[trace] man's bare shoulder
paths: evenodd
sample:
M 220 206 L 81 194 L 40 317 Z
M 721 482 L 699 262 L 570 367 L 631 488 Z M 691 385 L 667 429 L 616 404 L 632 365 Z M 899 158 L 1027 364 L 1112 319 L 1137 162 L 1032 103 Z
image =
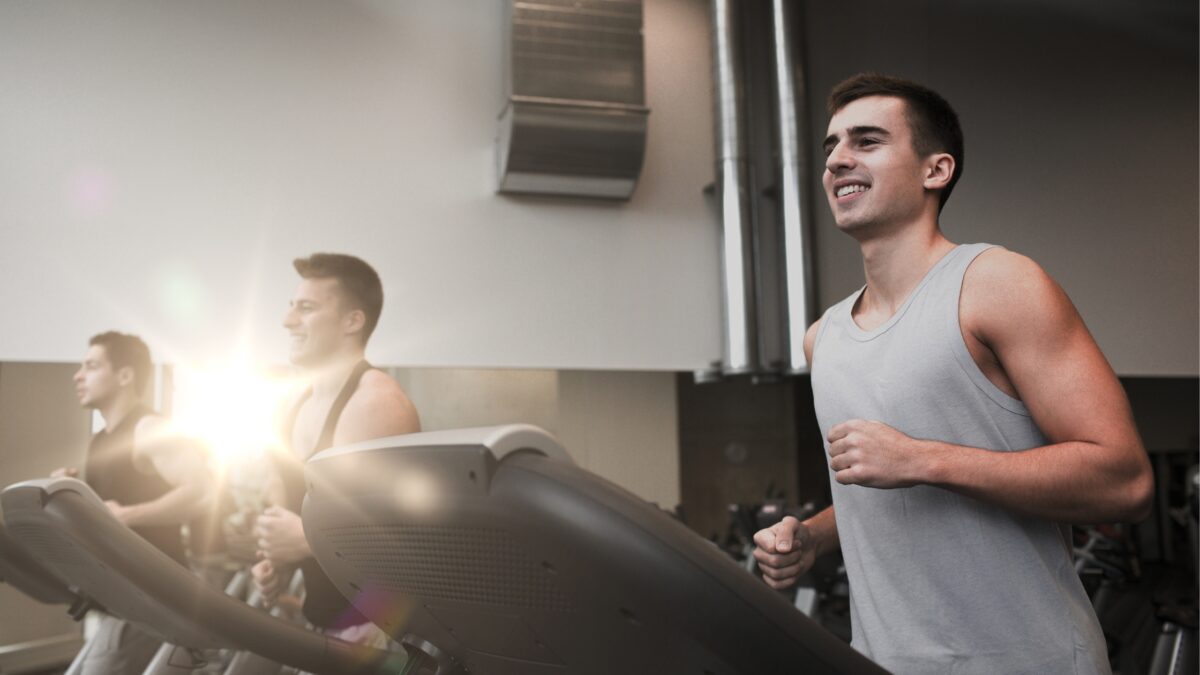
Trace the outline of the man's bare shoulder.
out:
M 337 443 L 342 444 L 420 431 L 420 421 L 415 407 L 398 383 L 383 371 L 371 370 L 364 374 L 357 388 L 348 402 L 338 425 Z
M 138 420 L 134 431 L 136 439 L 148 438 L 165 433 L 169 426 L 169 420 L 165 417 L 157 413 L 153 413 L 145 415 Z
M 1042 325 L 1053 324 L 1076 315 L 1064 291 L 1040 265 L 1027 256 L 1001 248 L 994 248 L 981 253 L 969 266 L 964 277 L 960 302 L 960 317 L 964 329 L 985 333 L 1000 329 L 1034 328 L 1027 322 L 1034 322 Z
M 135 424 L 133 444 L 135 455 L 147 455 L 170 451 L 180 445 L 173 442 L 179 439 L 178 431 L 169 419 L 157 413 L 152 413 L 144 416 Z
M 146 415 L 140 419 L 134 429 L 133 452 L 135 466 L 146 474 L 156 471 L 153 464 L 155 460 L 170 460 L 181 457 L 194 455 L 201 451 L 202 447 L 198 441 L 183 434 L 170 419 L 157 413 Z

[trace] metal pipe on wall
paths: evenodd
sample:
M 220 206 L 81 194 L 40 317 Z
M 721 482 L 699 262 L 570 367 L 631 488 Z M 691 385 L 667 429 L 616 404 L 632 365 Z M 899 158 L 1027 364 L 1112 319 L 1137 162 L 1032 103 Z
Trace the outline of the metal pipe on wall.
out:
M 803 349 L 806 328 L 815 320 L 811 245 L 808 223 L 811 210 L 804 194 L 808 181 L 807 158 L 808 150 L 804 100 L 806 91 L 802 68 L 795 67 L 798 57 L 790 32 L 799 9 L 791 0 L 772 0 L 772 58 L 775 74 L 774 95 L 780 157 L 779 193 L 783 234 L 784 262 L 783 271 L 786 300 L 782 309 L 787 333 L 786 369 L 793 373 L 807 372 L 809 364 Z
M 728 375 L 750 373 L 758 368 L 758 348 L 751 218 L 748 190 L 748 166 L 745 124 L 745 91 L 741 80 L 742 56 L 739 33 L 739 14 L 736 0 L 711 0 L 713 34 L 715 123 L 717 193 L 723 225 L 722 246 L 723 308 L 725 317 L 722 373 Z

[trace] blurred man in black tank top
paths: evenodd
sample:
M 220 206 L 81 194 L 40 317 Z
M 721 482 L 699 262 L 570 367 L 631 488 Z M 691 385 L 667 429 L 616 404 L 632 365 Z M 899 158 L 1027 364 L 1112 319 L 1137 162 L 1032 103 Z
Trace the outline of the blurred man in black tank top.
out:
M 290 335 L 290 360 L 305 377 L 305 386 L 287 405 L 283 434 L 291 452 L 275 462 L 276 471 L 267 498 L 272 505 L 258 518 L 259 562 L 253 569 L 256 583 L 270 602 L 278 596 L 294 568 L 302 569 L 306 583 L 305 616 L 318 630 L 354 642 L 385 648 L 388 637 L 354 609 L 353 605 L 343 598 L 313 559 L 298 514 L 304 496 L 303 463 L 314 454 L 329 447 L 420 431 L 417 412 L 399 385 L 390 377 L 365 363 L 365 346 L 378 321 L 383 301 L 382 285 L 376 272 L 364 261 L 349 255 L 319 253 L 293 262 L 302 279 L 282 323 Z
M 187 564 L 179 526 L 195 517 L 203 508 L 209 488 L 209 474 L 202 446 L 171 432 L 168 423 L 141 400 L 153 368 L 147 346 L 137 336 L 108 331 L 93 337 L 83 362 L 73 379 L 82 406 L 100 412 L 106 427 L 93 436 L 86 456 L 85 479 L 118 519 L 180 564 Z M 82 669 L 83 675 L 141 673 L 158 647 L 158 641 L 120 619 L 103 614 Z M 54 476 L 78 476 L 76 467 L 55 470 Z

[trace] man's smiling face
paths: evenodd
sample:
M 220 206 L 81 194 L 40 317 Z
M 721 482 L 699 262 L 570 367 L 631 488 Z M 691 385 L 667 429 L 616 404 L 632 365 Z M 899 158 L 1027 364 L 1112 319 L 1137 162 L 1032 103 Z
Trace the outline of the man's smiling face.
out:
M 928 195 L 924 185 L 925 163 L 915 150 L 911 128 L 906 115 L 906 104 L 902 99 L 884 96 L 869 96 L 851 102 L 832 115 L 824 145 L 826 164 L 822 182 L 838 228 L 853 235 L 866 234 L 895 223 L 901 224 L 916 219 L 924 207 Z

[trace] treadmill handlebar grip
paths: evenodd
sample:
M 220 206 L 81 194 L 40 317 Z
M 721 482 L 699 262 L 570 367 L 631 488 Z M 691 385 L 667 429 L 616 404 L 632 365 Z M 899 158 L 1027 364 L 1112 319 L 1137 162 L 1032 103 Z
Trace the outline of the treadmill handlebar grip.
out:
M 498 462 L 514 452 L 532 451 L 557 461 L 574 464 L 573 460 L 556 438 L 544 429 L 530 424 L 510 424 L 495 426 L 420 432 L 366 441 L 327 449 L 311 457 L 308 461 L 312 463 L 349 453 L 385 449 L 421 449 L 447 447 L 480 446 L 490 452 Z
M 104 503 L 88 484 L 76 478 L 66 477 L 32 479 L 16 483 L 5 488 L 5 492 L 13 491 L 15 499 L 32 499 L 34 494 L 38 494 L 43 506 L 51 497 L 60 492 L 67 491 L 77 493 L 84 499 L 92 502 L 99 507 L 107 509 Z

